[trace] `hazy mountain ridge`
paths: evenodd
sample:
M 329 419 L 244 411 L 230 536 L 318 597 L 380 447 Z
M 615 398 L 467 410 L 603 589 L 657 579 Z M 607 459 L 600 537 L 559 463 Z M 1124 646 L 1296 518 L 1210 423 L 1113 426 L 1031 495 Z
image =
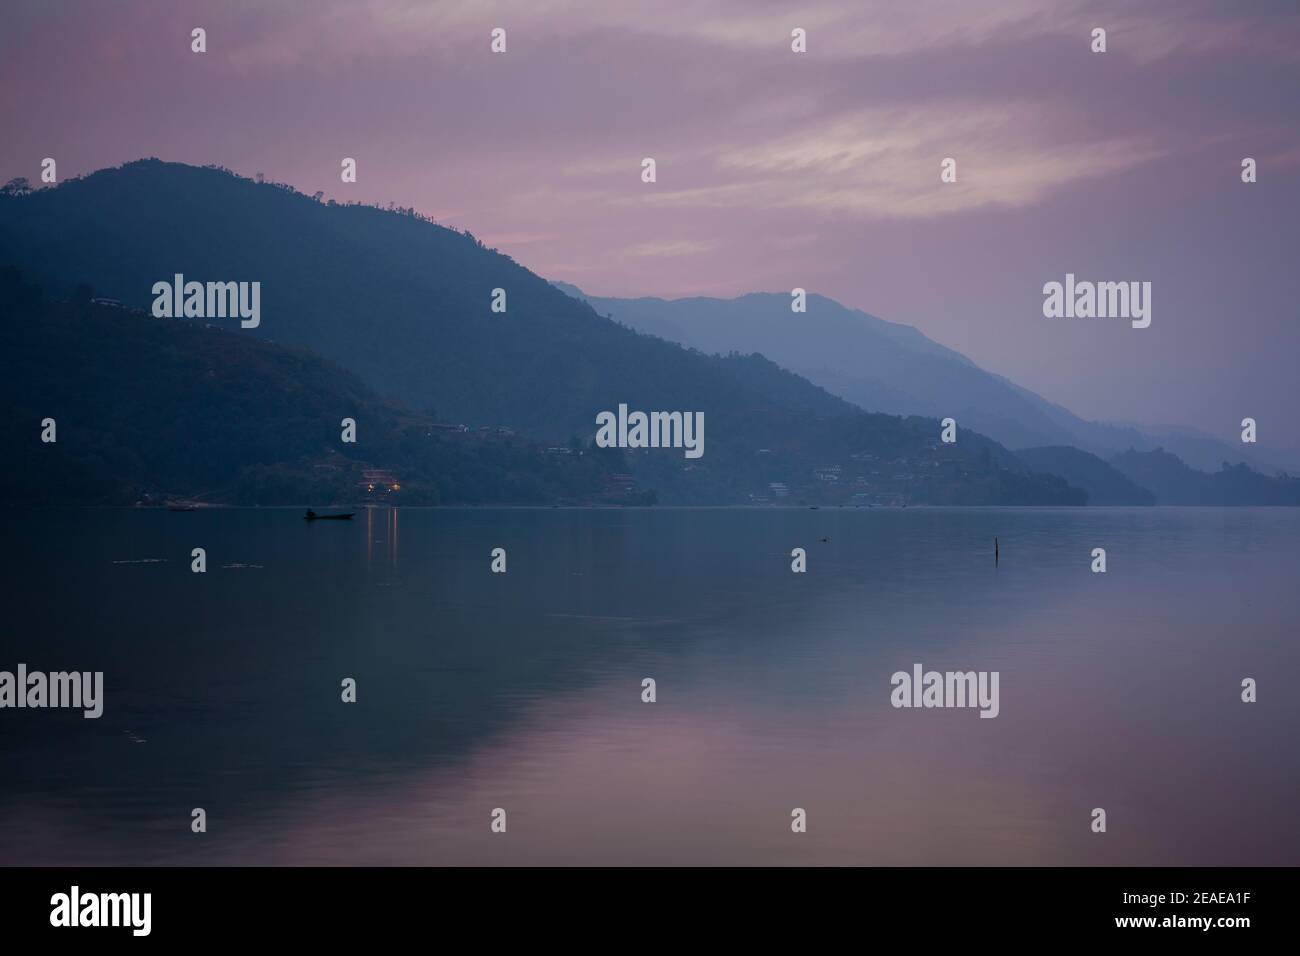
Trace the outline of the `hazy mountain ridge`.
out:
M 1300 479 L 1288 476 L 1265 476 L 1241 464 L 1233 465 L 1223 462 L 1219 471 L 1209 474 L 1191 468 L 1175 455 L 1162 449 L 1146 452 L 1130 450 L 1113 457 L 1111 464 L 1131 480 L 1152 491 L 1161 505 L 1300 505 Z
M 1135 483 L 1111 464 L 1088 452 L 1067 445 L 1018 450 L 1017 455 L 1033 469 L 1062 476 L 1074 486 L 1082 488 L 1088 492 L 1090 504 L 1102 506 L 1149 506 L 1157 503 L 1156 494 Z
M 776 482 L 795 500 L 845 503 L 857 495 L 926 503 L 1014 504 L 1080 504 L 1086 496 L 1055 476 L 1035 475 L 1006 449 L 967 428 L 957 446 L 938 446 L 938 421 L 867 413 L 759 355 L 707 355 L 613 323 L 475 239 L 399 210 L 324 203 L 277 184 L 256 183 L 223 170 L 144 160 L 0 202 L 0 260 L 18 264 L 62 289 L 83 280 L 130 307 L 150 308 L 153 284 L 182 273 L 187 280 L 261 282 L 261 325 L 249 330 L 229 321 L 225 337 L 266 338 L 307 348 L 354 373 L 380 394 L 390 394 L 444 422 L 505 427 L 565 446 L 590 440 L 597 411 L 617 409 L 702 411 L 707 421 L 705 458 L 693 463 L 671 448 L 627 453 L 638 488 L 658 490 L 666 500 L 695 503 L 736 503 L 765 497 Z M 494 288 L 508 293 L 506 313 L 490 311 Z M 335 432 L 339 415 L 331 411 L 320 427 Z
M 1106 459 L 1130 448 L 1146 451 L 1166 447 L 1197 468 L 1215 470 L 1223 460 L 1248 463 L 1271 474 L 1280 468 L 1267 453 L 1252 447 L 1236 446 L 1189 428 L 1173 427 L 1155 429 L 1123 424 L 1088 421 L 998 374 L 984 371 L 964 356 L 933 341 L 913 327 L 887 321 L 819 295 L 807 295 L 807 313 L 792 313 L 789 293 L 751 293 L 732 299 L 693 297 L 669 300 L 655 297 L 621 298 L 590 296 L 569 283 L 555 283 L 563 291 L 590 303 L 597 311 L 625 324 L 707 352 L 756 351 L 869 411 L 955 418 L 960 424 L 980 432 L 1013 449 L 1073 445 Z

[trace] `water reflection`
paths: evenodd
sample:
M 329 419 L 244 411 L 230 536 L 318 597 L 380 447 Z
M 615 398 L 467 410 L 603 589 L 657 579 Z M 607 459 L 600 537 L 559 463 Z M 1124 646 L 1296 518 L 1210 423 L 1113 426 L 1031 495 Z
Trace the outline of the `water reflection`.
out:
M 106 716 L 87 722 L 62 713 L 0 712 L 0 859 L 8 862 L 703 863 L 1297 863 L 1300 840 L 1289 806 L 1300 779 L 1290 739 L 1300 725 L 1300 708 L 1267 678 L 1294 671 L 1298 515 L 1289 511 L 524 511 L 366 509 L 366 521 L 311 526 L 283 511 L 38 513 L 18 519 L 28 558 L 8 569 L 20 595 L 0 662 L 106 671 Z M 1001 671 L 1002 715 L 981 721 L 974 711 L 896 711 L 888 705 L 889 674 L 919 661 L 928 667 Z M 262 566 L 190 575 L 186 555 L 198 543 L 222 562 Z M 199 842 L 187 830 L 192 806 L 208 808 L 212 831 Z M 1241 705 L 1236 688 L 1243 675 L 1261 678 L 1261 703 Z M 1101 839 L 1087 828 L 1090 808 L 1106 806 L 1112 830 Z M 487 814 L 498 805 L 510 813 L 507 837 L 490 834 Z M 1110 572 L 1089 574 L 1090 550 L 1107 546 Z M 807 548 L 809 573 L 790 574 L 789 550 Z M 507 548 L 509 573 L 489 573 L 491 548 Z M 808 809 L 808 834 L 789 833 L 794 806 Z M 657 679 L 658 703 L 640 702 L 642 677 Z M 340 703 L 342 678 L 357 679 L 358 703 Z M 397 579 L 400 516 L 410 546 Z M 170 559 L 156 565 L 114 565 L 142 554 Z M 989 559 L 994 534 L 1000 539 L 1000 567 Z
M 367 571 L 375 570 L 376 545 L 380 545 L 380 569 L 396 571 L 398 563 L 398 548 L 399 544 L 398 523 L 400 509 L 396 507 L 380 506 L 365 506 L 366 520 L 366 539 Z

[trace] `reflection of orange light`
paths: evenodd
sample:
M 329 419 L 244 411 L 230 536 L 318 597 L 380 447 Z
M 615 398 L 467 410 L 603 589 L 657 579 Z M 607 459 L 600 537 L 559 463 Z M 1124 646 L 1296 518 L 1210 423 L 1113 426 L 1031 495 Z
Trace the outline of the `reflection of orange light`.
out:
M 395 483 L 391 486 L 391 490 L 395 491 L 400 490 L 400 485 L 399 483 Z

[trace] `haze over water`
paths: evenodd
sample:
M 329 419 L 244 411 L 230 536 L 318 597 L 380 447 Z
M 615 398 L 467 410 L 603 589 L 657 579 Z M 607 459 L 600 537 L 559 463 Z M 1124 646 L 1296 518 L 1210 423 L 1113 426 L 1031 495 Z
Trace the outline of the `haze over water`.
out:
M 533 864 L 1300 864 L 1296 695 L 1300 512 L 1294 509 L 654 510 L 370 510 L 347 522 L 306 524 L 293 509 L 20 511 L 9 524 L 7 623 L 0 638 L 0 670 L 104 670 L 104 716 L 95 721 L 73 711 L 0 711 L 0 863 Z M 1000 712 L 892 709 L 890 675 L 919 662 L 928 670 L 1000 670 Z M 808 573 L 790 573 L 791 548 L 808 549 Z M 1242 677 L 1259 681 L 1259 703 L 1240 702 Z M 1108 573 L 1090 574 L 1092 548 L 1108 549 Z M 190 550 L 207 548 L 208 573 L 190 573 Z M 1108 833 L 1089 832 L 1091 808 L 1107 809 Z M 191 808 L 207 809 L 208 833 L 190 833 Z M 807 809 L 808 833 L 790 833 L 791 808 Z M 492 808 L 508 810 L 508 833 L 489 832 Z M 507 549 L 508 573 L 490 574 L 490 552 Z M 342 678 L 357 679 L 358 703 L 340 702 Z M 641 703 L 641 678 L 656 679 L 658 702 Z

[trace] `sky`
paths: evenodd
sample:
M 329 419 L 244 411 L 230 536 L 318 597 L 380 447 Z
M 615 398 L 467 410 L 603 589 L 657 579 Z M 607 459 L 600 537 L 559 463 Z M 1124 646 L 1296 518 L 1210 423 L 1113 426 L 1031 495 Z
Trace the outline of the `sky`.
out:
M 801 287 L 921 331 L 988 368 L 1090 419 L 1190 426 L 1236 442 L 1244 416 L 1258 420 L 1259 447 L 1300 452 L 1296 373 L 1300 325 L 1300 8 L 1294 0 L 1113 0 L 910 0 L 876 4 L 862 0 L 285 0 L 254 2 L 7 0 L 0 40 L 0 177 L 39 180 L 41 159 L 55 157 L 60 179 L 144 157 L 233 168 L 337 199 L 409 205 L 445 224 L 467 229 L 544 277 L 572 282 L 593 295 L 724 296 Z M 1043 285 L 1069 273 L 1081 280 L 1152 282 L 1150 328 L 1134 329 L 1125 320 L 1044 318 Z M 357 183 L 340 182 L 342 158 L 357 159 Z M 207 53 L 190 52 L 192 28 L 207 30 Z M 1242 158 L 1256 159 L 1258 182 L 1241 182 Z M 657 182 L 641 182 L 642 158 L 655 158 Z M 940 182 L 940 163 L 955 158 L 957 182 Z M 807 31 L 807 53 L 791 52 L 793 29 Z M 493 28 L 506 29 L 506 53 L 491 52 Z M 1106 53 L 1092 53 L 1092 30 L 1106 29 Z

